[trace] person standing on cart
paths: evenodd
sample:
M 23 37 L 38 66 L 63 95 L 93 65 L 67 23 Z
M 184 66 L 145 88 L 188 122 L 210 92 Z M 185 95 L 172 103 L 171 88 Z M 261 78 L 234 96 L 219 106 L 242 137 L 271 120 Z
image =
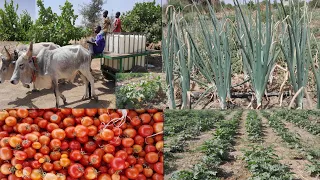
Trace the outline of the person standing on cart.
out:
M 91 54 L 91 60 L 93 59 L 94 55 L 95 55 L 103 53 L 105 46 L 105 42 L 104 35 L 102 35 L 101 30 L 102 30 L 101 26 L 97 26 L 95 29 L 94 34 L 95 32 L 96 37 L 91 39 L 91 41 L 88 40 L 87 42 L 88 44 L 89 50 Z
M 114 23 L 113 22 L 114 26 L 113 32 L 121 32 L 122 31 L 121 24 L 120 16 L 120 12 L 117 12 L 115 18 L 116 16 Z
M 104 16 L 103 25 L 103 29 L 101 33 L 104 37 L 109 31 L 110 33 L 111 25 L 111 21 L 109 17 L 108 16 L 108 12 L 107 10 L 103 12 L 103 18 Z

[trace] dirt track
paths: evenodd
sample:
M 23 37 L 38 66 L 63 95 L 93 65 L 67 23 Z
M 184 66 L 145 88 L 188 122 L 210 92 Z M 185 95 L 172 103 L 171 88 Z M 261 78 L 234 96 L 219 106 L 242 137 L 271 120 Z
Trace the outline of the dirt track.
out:
M 89 100 L 82 101 L 81 99 L 84 94 L 85 90 L 84 84 L 82 83 L 80 79 L 75 81 L 73 84 L 60 84 L 60 90 L 67 99 L 67 105 L 61 107 L 80 108 L 115 108 L 114 82 L 110 82 L 103 78 L 100 69 L 100 64 L 99 59 L 95 59 L 92 63 L 93 74 L 95 79 L 95 83 L 96 93 L 98 95 L 99 101 Z M 38 92 L 31 92 L 31 89 L 24 88 L 20 82 L 18 85 L 13 85 L 8 82 L 6 82 L 0 85 L 0 109 L 20 107 L 21 108 L 50 108 L 55 107 L 55 97 L 52 89 L 45 89 Z M 64 105 L 61 99 L 60 100 L 60 105 Z

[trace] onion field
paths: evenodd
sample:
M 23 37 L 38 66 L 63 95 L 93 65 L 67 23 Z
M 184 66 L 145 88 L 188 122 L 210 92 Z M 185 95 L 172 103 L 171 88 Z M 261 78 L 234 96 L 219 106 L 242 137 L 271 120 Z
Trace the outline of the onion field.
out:
M 169 4 L 164 12 L 165 25 L 162 43 L 163 51 L 163 58 L 169 92 L 168 100 L 170 109 L 241 109 L 245 108 L 258 109 L 267 109 L 284 107 L 298 109 L 311 109 L 320 108 L 320 79 L 319 62 L 320 38 L 319 34 L 320 24 L 320 10 L 312 7 L 304 1 L 289 0 L 289 5 L 283 5 L 282 0 L 275 4 L 269 0 L 265 1 L 260 0 L 245 4 L 242 0 L 234 0 L 234 6 L 217 11 L 215 5 L 207 4 L 193 3 L 181 8 L 175 4 L 171 5 L 169 0 Z
M 315 180 L 320 178 L 320 112 L 308 110 L 290 110 L 280 109 L 275 111 L 256 111 L 252 110 L 230 111 L 218 111 L 196 110 L 187 111 L 183 110 L 169 110 L 165 111 L 165 178 L 166 180 L 219 179 L 234 180 L 257 179 L 262 180 L 279 179 L 283 180 L 296 179 L 302 179 Z

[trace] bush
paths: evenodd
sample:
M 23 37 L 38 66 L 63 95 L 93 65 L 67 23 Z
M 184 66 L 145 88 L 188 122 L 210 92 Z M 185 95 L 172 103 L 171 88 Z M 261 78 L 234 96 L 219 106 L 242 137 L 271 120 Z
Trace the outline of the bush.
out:
M 123 30 L 127 32 L 134 32 L 145 33 L 147 37 L 147 41 L 150 42 L 156 42 L 161 41 L 162 35 L 162 20 L 161 7 L 160 5 L 156 5 L 155 1 L 151 2 L 135 3 L 134 9 L 124 14 L 121 19 L 122 19 Z

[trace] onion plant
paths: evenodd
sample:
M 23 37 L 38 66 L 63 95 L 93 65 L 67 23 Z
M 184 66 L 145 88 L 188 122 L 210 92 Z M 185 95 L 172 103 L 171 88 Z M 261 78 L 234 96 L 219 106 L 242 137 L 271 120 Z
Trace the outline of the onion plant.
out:
M 235 0 L 236 14 L 236 25 L 234 29 L 236 33 L 237 41 L 241 49 L 243 62 L 246 68 L 247 72 L 250 77 L 255 94 L 256 99 L 257 103 L 257 108 L 262 107 L 262 98 L 265 92 L 269 76 L 276 59 L 280 53 L 280 49 L 278 48 L 277 37 L 278 32 L 277 27 L 279 22 L 275 23 L 272 17 L 272 14 L 270 6 L 270 0 L 266 3 L 266 7 L 265 14 L 266 12 L 265 22 L 263 22 L 261 10 L 259 0 L 256 1 L 257 6 L 257 10 L 253 18 L 252 13 L 245 5 L 240 5 L 239 0 Z
M 319 65 L 320 67 L 319 59 L 320 59 L 319 55 L 320 47 L 320 43 L 318 43 L 316 38 L 313 35 L 313 39 L 315 43 L 316 49 L 315 47 L 315 52 L 314 61 L 312 61 L 312 58 L 310 59 L 312 64 L 312 69 L 315 77 L 317 89 L 317 108 L 320 109 L 320 70 Z M 310 44 L 308 44 L 309 46 L 309 50 L 311 50 Z
M 205 54 L 200 52 L 201 47 L 195 40 L 195 36 L 187 30 L 188 32 L 188 39 L 190 46 L 191 55 L 194 59 L 193 61 L 195 66 L 200 72 L 207 82 L 208 83 L 215 86 L 208 86 L 206 92 L 217 90 L 218 95 L 220 102 L 220 109 L 227 109 L 226 100 L 228 98 L 230 98 L 231 74 L 231 54 L 229 39 L 228 35 L 232 34 L 231 33 L 229 22 L 224 16 L 223 18 L 218 20 L 214 9 L 207 0 L 209 12 L 209 21 L 202 15 L 197 8 L 197 19 L 199 23 L 200 27 L 200 34 L 202 35 Z
M 279 10 L 280 16 L 285 22 L 286 27 L 282 28 L 281 45 L 281 49 L 284 55 L 288 68 L 290 75 L 290 80 L 292 85 L 295 92 L 300 92 L 296 100 L 296 104 L 298 108 L 303 108 L 303 103 L 304 91 L 299 90 L 306 87 L 310 65 L 311 59 L 311 54 L 308 48 L 308 44 L 310 41 L 310 31 L 308 15 L 308 7 L 305 1 L 304 6 L 300 8 L 300 1 L 294 0 L 289 0 L 289 6 L 285 7 L 282 0 Z

